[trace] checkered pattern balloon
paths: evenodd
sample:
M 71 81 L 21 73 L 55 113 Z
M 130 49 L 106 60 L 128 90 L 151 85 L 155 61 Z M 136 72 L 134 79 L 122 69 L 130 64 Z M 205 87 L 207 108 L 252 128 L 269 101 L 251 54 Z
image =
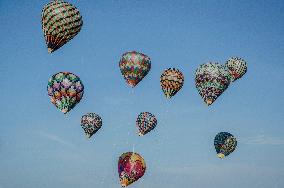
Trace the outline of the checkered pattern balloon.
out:
M 228 67 L 230 74 L 231 72 L 232 77 L 232 81 L 234 81 L 242 77 L 247 71 L 247 64 L 245 60 L 241 58 L 237 57 L 233 57 L 231 58 L 226 62 L 226 66 Z
M 138 128 L 139 133 L 138 131 L 139 136 L 142 136 L 148 133 L 153 130 L 156 126 L 157 124 L 157 120 L 155 116 L 149 112 L 141 112 L 138 116 L 136 121 L 136 125 Z
M 123 54 L 121 59 L 119 63 L 119 65 L 121 72 L 125 79 L 128 85 L 129 85 L 132 87 L 134 87 L 147 75 L 151 68 L 151 63 L 150 59 L 147 55 L 137 52 L 133 51 L 131 52 L 127 52 Z
M 166 98 L 170 98 L 176 94 L 182 87 L 184 82 L 184 77 L 182 73 L 182 72 L 177 69 L 173 68 L 174 69 L 168 68 L 170 69 L 165 70 L 162 74 L 160 78 L 160 83 L 163 91 L 166 97 Z
M 68 112 L 78 104 L 82 98 L 84 93 L 84 86 L 79 77 L 72 73 L 68 72 L 60 72 L 56 74 L 55 74 L 49 79 L 47 88 L 48 94 L 50 98 L 52 103 L 60 110 L 64 113 L 64 114 Z
M 71 4 L 63 1 L 57 0 L 59 1 L 53 1 L 44 6 L 42 13 L 42 28 L 46 42 L 49 54 L 53 52 L 61 47 L 76 36 L 80 31 L 83 24 L 82 18 L 77 8 Z
M 102 126 L 102 120 L 100 116 L 94 113 L 88 113 L 84 115 L 83 115 L 81 119 L 81 126 L 84 130 L 86 136 L 89 138 L 99 130 Z

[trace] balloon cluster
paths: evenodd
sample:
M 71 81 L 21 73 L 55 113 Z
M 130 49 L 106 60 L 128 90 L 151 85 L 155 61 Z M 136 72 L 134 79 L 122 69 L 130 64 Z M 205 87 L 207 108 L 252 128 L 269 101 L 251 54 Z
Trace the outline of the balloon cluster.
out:
M 82 17 L 78 9 L 72 4 L 60 0 L 56 0 L 45 5 L 42 11 L 42 28 L 49 53 L 52 53 L 60 48 L 76 36 L 80 31 L 83 24 Z M 207 105 L 211 105 L 229 86 L 231 82 L 241 78 L 247 71 L 247 65 L 245 60 L 237 57 L 232 57 L 227 61 L 225 65 L 210 62 L 199 66 L 195 74 L 195 83 L 197 90 Z M 65 114 L 75 107 L 79 103 L 83 96 L 84 92 L 84 86 L 80 78 L 74 74 L 69 72 L 60 72 L 53 75 L 48 82 L 47 91 L 52 103 L 61 111 Z M 123 54 L 119 62 L 119 68 L 126 82 L 129 86 L 134 87 L 148 74 L 151 68 L 151 62 L 150 57 L 142 53 L 134 51 L 130 51 Z M 138 153 L 128 152 L 123 154 L 119 157 L 118 164 L 118 171 L 120 180 L 122 187 L 127 186 L 136 181 L 144 175 L 146 168 L 145 160 Z M 182 89 L 184 82 L 184 77 L 182 72 L 175 68 L 169 68 L 164 70 L 160 77 L 160 84 L 165 97 L 169 99 L 174 96 Z M 214 139 L 214 144 L 218 157 L 223 158 L 233 152 L 237 145 L 237 140 L 233 135 L 227 132 L 219 132 Z M 92 137 L 102 126 L 102 119 L 98 114 L 92 113 L 87 113 L 81 117 L 81 126 L 84 131 L 87 138 Z M 136 122 L 139 136 L 143 136 L 153 130 L 157 125 L 157 119 L 151 112 L 141 112 L 138 116 Z
M 195 79 L 196 87 L 199 93 L 207 105 L 211 105 L 228 87 L 232 81 L 236 81 L 235 80 L 240 78 L 246 73 L 247 69 L 246 63 L 243 59 L 236 57 L 232 57 L 227 61 L 225 65 L 223 65 L 216 63 L 209 63 L 200 65 L 195 74 Z

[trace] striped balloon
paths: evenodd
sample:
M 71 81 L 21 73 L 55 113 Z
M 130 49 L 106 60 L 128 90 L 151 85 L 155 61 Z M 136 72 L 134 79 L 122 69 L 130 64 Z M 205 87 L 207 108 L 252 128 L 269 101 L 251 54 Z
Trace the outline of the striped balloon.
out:
M 173 68 L 174 69 L 168 68 L 170 69 L 165 70 L 162 74 L 160 78 L 160 83 L 163 91 L 166 97 L 166 98 L 170 98 L 176 94 L 182 87 L 184 82 L 184 77 L 182 73 L 182 72 L 177 69 Z
M 206 104 L 210 105 L 227 89 L 230 84 L 231 80 L 231 76 L 227 68 L 224 66 L 217 63 L 210 63 L 212 62 L 200 65 L 195 74 L 195 84 L 198 91 L 201 96 Z
M 77 35 L 80 31 L 83 24 L 82 18 L 80 14 L 78 9 L 70 3 L 59 0 L 57 1 L 53 1 L 44 6 L 42 13 L 42 28 L 46 42 L 49 54 L 53 52 L 61 47 Z
M 142 136 L 148 133 L 155 128 L 157 124 L 157 120 L 155 116 L 149 112 L 141 112 L 138 116 L 136 121 L 136 125 L 138 129 L 139 133 L 138 131 L 139 136 Z
M 234 151 L 237 145 L 237 141 L 235 137 L 231 134 L 227 132 L 221 132 L 216 135 L 214 140 L 214 144 L 217 154 L 218 157 L 221 158 L 225 158 L 223 157 L 227 156 Z
M 226 62 L 226 66 L 228 67 L 230 74 L 231 72 L 232 77 L 232 81 L 234 81 L 242 77 L 247 71 L 247 64 L 245 60 L 241 58 L 237 57 L 233 57 L 231 58 Z
M 147 55 L 134 51 L 130 52 L 127 52 L 123 54 L 121 59 L 119 63 L 119 65 L 121 72 L 125 79 L 128 85 L 129 85 L 132 87 L 134 87 L 147 75 L 151 68 L 151 63 L 150 59 Z

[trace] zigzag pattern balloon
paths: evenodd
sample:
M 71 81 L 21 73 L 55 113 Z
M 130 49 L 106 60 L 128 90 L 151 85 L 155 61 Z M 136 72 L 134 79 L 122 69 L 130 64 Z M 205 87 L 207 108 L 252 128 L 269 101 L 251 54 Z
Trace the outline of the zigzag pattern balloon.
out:
M 130 52 L 127 52 L 123 54 L 121 59 L 119 63 L 119 65 L 121 72 L 125 79 L 128 85 L 129 85 L 132 87 L 134 87 L 147 75 L 151 68 L 151 63 L 150 59 L 147 55 L 134 51 Z
M 155 128 L 157 124 L 157 120 L 155 116 L 149 112 L 141 112 L 138 116 L 136 122 L 136 124 L 138 128 L 139 132 L 139 136 L 142 136 L 148 133 Z
M 234 151 L 237 145 L 237 141 L 235 137 L 231 134 L 227 132 L 221 132 L 216 135 L 214 140 L 214 144 L 217 154 L 218 157 L 223 158 L 226 156 L 227 156 Z
M 227 68 L 224 66 L 217 63 L 211 63 L 211 62 L 198 66 L 200 67 L 196 70 L 195 77 L 195 84 L 198 91 L 201 96 L 207 105 L 211 105 L 228 87 L 230 84 L 231 80 L 231 76 Z
M 119 158 L 118 163 L 118 172 L 120 180 L 121 186 L 124 187 L 125 187 L 131 184 L 136 181 L 143 176 L 146 170 L 146 165 L 144 159 L 138 153 L 128 152 L 127 153 L 123 153 Z
M 77 8 L 71 4 L 63 1 L 53 1 L 44 6 L 42 13 L 42 28 L 45 38 L 49 54 L 58 49 L 69 41 L 77 35 L 80 31 L 83 24 L 82 18 Z
M 55 74 L 49 79 L 47 88 L 48 94 L 50 97 L 52 103 L 60 110 L 64 113 L 64 114 L 68 112 L 78 104 L 83 96 L 84 92 L 84 86 L 79 77 L 72 73 L 66 72 L 60 72 L 56 74 Z
M 160 83 L 163 91 L 166 97 L 166 98 L 170 98 L 173 96 L 182 88 L 184 80 L 184 76 L 183 76 L 182 72 L 177 69 L 173 68 L 174 69 L 168 68 L 170 69 L 165 70 L 162 74 L 160 78 Z
M 81 119 L 81 127 L 83 128 L 86 135 L 89 138 L 99 130 L 102 126 L 102 120 L 100 116 L 94 113 L 88 113 L 84 115 L 83 115 Z
M 232 81 L 234 81 L 242 77 L 247 71 L 247 64 L 245 60 L 241 58 L 235 57 L 230 58 L 225 64 L 228 68 L 230 73 L 231 73 L 232 77 Z

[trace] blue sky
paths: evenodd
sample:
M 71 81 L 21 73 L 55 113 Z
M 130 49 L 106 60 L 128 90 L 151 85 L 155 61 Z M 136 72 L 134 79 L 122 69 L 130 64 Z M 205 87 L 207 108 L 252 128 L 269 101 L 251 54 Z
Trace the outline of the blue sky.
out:
M 144 177 L 130 187 L 137 188 L 172 188 L 176 187 L 213 188 L 227 187 L 238 188 L 284 188 L 284 129 L 283 125 L 284 117 L 283 77 L 284 73 L 284 1 L 217 1 L 131 0 L 69 1 L 77 6 L 83 17 L 84 24 L 80 33 L 66 45 L 52 54 L 48 54 L 41 29 L 41 10 L 48 1 L 16 1 L 0 0 L 0 58 L 1 107 L 0 120 L 0 188 L 53 188 L 104 187 L 113 188 L 120 187 L 117 172 L 117 160 L 121 153 L 133 150 L 140 153 L 146 160 L 147 170 Z M 233 83 L 213 105 L 207 108 L 194 86 L 194 72 L 199 65 L 210 61 L 224 63 L 230 56 L 240 56 L 248 62 L 248 72 L 243 78 Z M 69 114 L 64 115 L 51 104 L 46 91 L 47 83 L 50 76 L 61 71 L 69 71 L 79 75 L 85 87 L 84 98 Z M 150 56 L 152 61 L 152 69 L 142 82 L 132 90 L 124 81 L 117 64 L 123 52 L 135 49 Z M 169 101 L 164 97 L 159 84 L 160 75 L 165 68 L 176 67 L 184 73 L 185 82 L 181 91 Z M 235 152 L 223 161 L 216 157 L 213 142 L 214 136 L 221 131 L 227 131 L 238 137 L 238 146 Z M 87 112 L 95 112 L 103 118 L 103 128 L 89 140 L 86 139 L 80 125 L 80 117 Z M 155 130 L 141 138 L 136 135 L 135 119 L 141 111 L 148 111 L 156 115 L 158 124 Z

